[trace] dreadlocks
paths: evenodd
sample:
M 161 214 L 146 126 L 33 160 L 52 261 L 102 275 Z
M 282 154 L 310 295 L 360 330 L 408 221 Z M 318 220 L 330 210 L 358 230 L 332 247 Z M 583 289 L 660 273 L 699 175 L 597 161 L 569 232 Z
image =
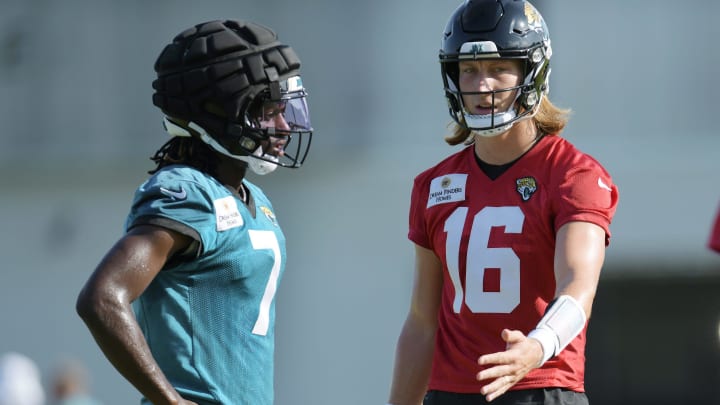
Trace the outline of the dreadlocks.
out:
M 208 173 L 213 173 L 215 168 L 215 162 L 217 158 L 211 149 L 203 142 L 193 137 L 176 137 L 172 138 L 158 149 L 150 159 L 156 163 L 156 168 L 147 172 L 150 174 L 154 174 L 164 167 L 175 164 L 183 164 L 194 167 L 199 170 Z

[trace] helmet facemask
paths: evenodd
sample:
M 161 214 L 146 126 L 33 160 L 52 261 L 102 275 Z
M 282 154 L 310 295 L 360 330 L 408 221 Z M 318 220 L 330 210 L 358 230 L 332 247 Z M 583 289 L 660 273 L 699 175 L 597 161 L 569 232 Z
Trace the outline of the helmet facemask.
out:
M 262 92 L 251 101 L 242 113 L 242 123 L 232 122 L 228 123 L 226 133 L 222 138 L 217 139 L 195 122 L 189 122 L 186 128 L 174 120 L 166 118 L 164 122 L 165 128 L 171 136 L 196 136 L 217 152 L 229 157 L 246 162 L 251 170 L 258 175 L 269 174 L 278 167 L 300 168 L 308 155 L 313 132 L 305 91 L 300 76 L 293 76 L 284 81 L 270 83 L 270 89 Z M 274 148 L 277 152 L 273 153 Z
M 269 89 L 255 97 L 243 114 L 243 124 L 231 123 L 228 127 L 228 137 L 238 137 L 234 143 L 241 149 L 241 155 L 232 157 L 245 161 L 254 172 L 259 175 L 270 173 L 278 166 L 292 168 L 298 168 L 302 166 L 308 153 L 312 137 L 312 127 L 306 98 L 307 94 L 303 86 L 300 76 L 294 76 L 282 81 L 272 83 Z
M 450 115 L 457 124 L 471 131 L 469 142 L 475 134 L 489 138 L 507 132 L 516 122 L 533 117 L 537 111 L 543 96 L 548 92 L 547 80 L 549 73 L 548 58 L 544 58 L 544 50 L 540 46 L 527 50 L 526 55 L 504 55 L 498 52 L 494 43 L 489 41 L 464 43 L 456 58 L 447 58 L 441 59 L 441 67 L 444 84 L 445 93 L 448 103 Z M 523 61 L 523 79 L 519 85 L 511 87 L 486 91 L 461 91 L 459 84 L 459 62 L 470 60 L 487 60 L 489 59 L 514 59 Z M 471 95 L 490 95 L 492 110 L 491 114 L 473 114 L 466 108 L 463 96 Z M 515 91 L 514 101 L 506 111 L 496 111 L 496 95 Z

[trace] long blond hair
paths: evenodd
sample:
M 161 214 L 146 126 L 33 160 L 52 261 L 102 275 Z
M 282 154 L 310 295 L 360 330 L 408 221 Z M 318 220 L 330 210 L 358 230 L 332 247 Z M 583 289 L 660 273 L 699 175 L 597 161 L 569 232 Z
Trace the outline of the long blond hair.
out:
M 570 109 L 563 109 L 556 106 L 545 95 L 542 100 L 537 112 L 532 119 L 533 122 L 541 135 L 552 135 L 557 134 L 562 131 L 568 122 L 571 111 Z M 471 130 L 460 125 L 453 121 L 450 125 L 452 132 L 443 139 L 450 145 L 457 145 L 469 141 L 471 144 Z

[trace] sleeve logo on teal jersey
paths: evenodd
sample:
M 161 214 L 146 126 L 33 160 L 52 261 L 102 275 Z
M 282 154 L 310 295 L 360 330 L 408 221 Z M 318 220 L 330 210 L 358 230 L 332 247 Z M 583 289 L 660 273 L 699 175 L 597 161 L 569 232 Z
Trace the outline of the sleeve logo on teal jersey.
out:
M 244 222 L 242 217 L 239 212 L 235 198 L 232 196 L 228 196 L 213 201 L 216 217 L 216 227 L 217 231 L 223 231 L 242 226 Z
M 179 191 L 176 191 L 172 190 L 162 187 L 159 188 L 159 189 L 161 193 L 177 201 L 181 201 L 187 198 L 187 193 L 183 187 L 180 187 Z

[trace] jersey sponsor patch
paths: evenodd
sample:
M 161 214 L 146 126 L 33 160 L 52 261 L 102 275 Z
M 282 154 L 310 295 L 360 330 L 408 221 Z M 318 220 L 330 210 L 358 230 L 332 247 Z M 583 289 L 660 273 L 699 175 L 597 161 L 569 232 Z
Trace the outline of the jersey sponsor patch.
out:
M 217 231 L 223 231 L 242 226 L 244 222 L 242 217 L 239 212 L 235 198 L 232 196 L 228 196 L 213 201 L 216 217 L 216 227 Z
M 465 201 L 465 193 L 467 174 L 456 173 L 454 174 L 449 174 L 435 178 L 431 181 L 428 201 L 426 209 L 436 205 L 446 203 L 461 201 Z

